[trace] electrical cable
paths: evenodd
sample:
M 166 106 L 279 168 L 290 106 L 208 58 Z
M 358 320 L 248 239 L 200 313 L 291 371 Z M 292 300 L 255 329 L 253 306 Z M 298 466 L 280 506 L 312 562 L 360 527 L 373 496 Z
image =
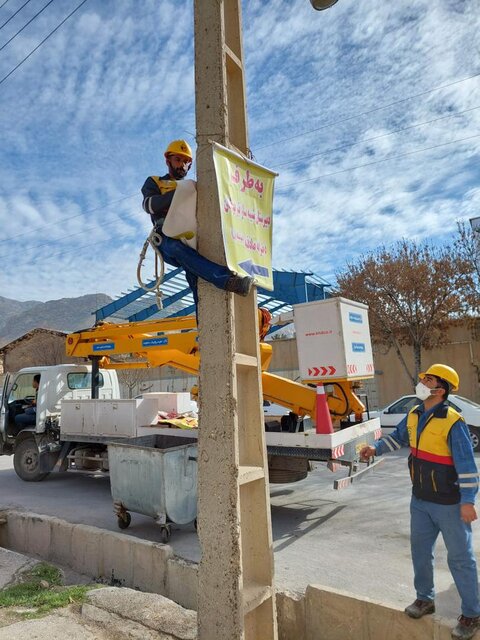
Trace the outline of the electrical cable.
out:
M 15 12 L 1 25 L 0 26 L 0 30 L 5 26 L 32 0 L 26 0 L 22 6 Z
M 278 189 L 280 191 L 289 187 L 298 185 L 339 174 L 388 161 L 401 158 L 425 151 L 436 149 L 442 147 L 459 142 L 463 142 L 469 140 L 480 137 L 480 133 L 475 135 L 432 146 L 411 151 L 367 163 L 325 174 L 322 174 L 316 177 L 279 186 Z
M 4 0 L 4 2 L 0 5 L 0 9 L 4 7 L 6 5 L 9 0 Z
M 8 242 L 23 236 L 26 235 L 32 235 L 34 232 L 43 230 L 46 227 L 54 224 L 65 223 L 65 222 L 96 211 L 102 209 L 104 210 L 109 208 L 115 204 L 130 198 L 136 197 L 137 194 L 132 194 L 114 201 L 107 205 L 103 205 L 72 216 L 51 222 L 36 228 L 27 232 L 23 232 L 2 240 L 0 240 L 0 244 L 4 242 Z M 332 173 L 323 175 L 310 179 L 310 181 L 344 172 L 377 163 L 400 157 L 425 150 L 426 149 L 422 149 L 393 157 L 387 158 L 362 165 L 352 167 Z M 95 228 L 91 227 L 83 230 L 75 234 L 70 234 L 56 238 L 55 240 L 60 240 L 72 237 L 75 235 L 80 235 Z M 26 250 L 40 248 L 50 243 L 48 243 L 44 243 L 37 245 L 32 245 L 27 247 Z M 480 108 L 480 107 L 474 107 L 470 109 L 464 111 L 454 115 L 456 115 Z M 335 150 L 328 150 L 316 155 L 321 155 Z M 0 255 L 0 259 L 9 257 L 6 255 Z M 282 189 L 292 185 L 285 185 L 284 187 L 280 186 L 279 188 Z M 361 143 L 352 143 L 352 145 L 344 145 L 347 146 L 352 146 Z M 360 142 L 366 142 L 373 139 L 366 139 Z M 445 116 L 436 120 L 442 119 L 449 116 Z M 108 224 L 112 224 L 117 221 L 112 221 Z M 446 144 L 450 144 L 456 141 L 452 141 L 451 143 L 444 143 Z M 434 146 L 427 149 L 435 148 Z M 391 134 L 383 134 L 387 136 Z M 337 149 L 343 148 L 342 146 Z M 384 136 L 378 136 L 379 138 Z M 442 146 L 441 144 L 436 146 Z M 297 160 L 292 162 L 298 162 Z M 295 184 L 299 184 L 297 181 Z
M 4 82 L 25 62 L 56 32 L 61 26 L 83 6 L 88 0 L 82 0 L 71 13 L 65 17 L 39 44 L 26 56 L 6 75 L 0 80 L 0 86 Z
M 330 122 L 320 127 L 303 132 L 287 138 L 277 140 L 256 148 L 256 152 L 268 147 L 295 139 L 333 126 L 339 124 L 385 109 L 415 98 L 420 97 L 439 90 L 453 86 L 480 76 L 480 72 L 468 77 L 418 93 L 413 95 L 367 111 L 351 115 L 336 121 Z
M 57 242 L 63 240 L 70 239 L 76 236 L 93 231 L 94 232 L 98 230 L 98 225 L 94 225 L 96 226 L 85 227 L 80 231 L 61 236 L 54 238 L 52 238 L 45 242 L 39 244 L 33 245 L 29 245 L 22 248 L 24 252 L 31 250 L 38 249 L 47 246 L 51 246 L 52 242 Z M 117 225 L 118 223 L 118 219 L 114 219 L 102 224 L 102 230 L 114 224 Z M 8 259 L 10 255 L 4 254 L 0 255 L 0 259 Z M 15 253 L 18 251 L 18 247 L 13 246 L 12 249 Z
M 339 383 L 335 382 L 328 382 L 327 384 L 338 387 L 343 395 L 343 399 L 345 403 L 345 410 L 343 413 L 339 413 L 331 411 L 332 415 L 337 416 L 335 417 L 347 415 L 350 413 L 350 406 L 347 395 L 346 395 L 345 391 L 341 385 Z
M 317 153 L 309 154 L 309 158 L 317 157 L 338 151 L 368 142 L 374 141 L 391 135 L 437 122 L 448 118 L 458 116 L 480 108 L 480 106 L 476 106 L 462 111 L 447 115 L 427 121 L 391 131 L 391 132 L 368 138 L 363 139 L 357 142 L 346 144 L 341 146 Z M 305 162 L 304 158 L 296 160 L 289 161 L 275 165 L 275 169 L 284 166 Z
M 20 29 L 6 42 L 0 47 L 0 51 L 1 51 L 13 40 L 30 24 L 54 1 L 55 0 L 49 0 L 45 6 L 39 11 Z M 0 29 L 4 26 L 3 24 L 0 28 Z
M 108 205 L 103 205 L 79 214 L 62 219 L 49 223 L 30 231 L 21 233 L 2 240 L 0 240 L 0 244 L 17 238 L 26 235 L 30 235 L 34 232 L 43 230 L 47 226 L 54 224 L 63 223 L 67 221 L 101 209 L 106 209 L 115 204 L 122 201 L 136 196 L 138 194 L 132 194 L 114 201 L 113 201 Z M 429 121 L 408 127 L 385 134 L 346 145 L 333 149 L 327 150 L 318 154 L 312 154 L 315 156 L 319 156 L 348 147 L 353 146 L 380 138 L 405 130 L 447 118 L 452 116 L 445 116 Z M 339 173 L 364 167 L 375 163 L 397 158 L 402 155 L 389 158 L 387 158 L 355 167 L 353 167 L 334 173 Z M 72 237 L 72 235 L 78 235 L 89 230 L 90 229 L 85 229 L 85 230 L 76 234 L 71 234 L 57 238 L 56 240 Z M 459 115 L 480 108 L 480 106 L 478 106 L 451 115 Z M 44 244 L 29 246 L 28 249 L 39 248 L 46 245 Z M 325 175 L 310 179 L 312 181 L 318 178 L 327 177 L 335 174 L 325 174 Z M 296 160 L 283 164 L 291 164 L 299 162 L 301 160 Z M 409 154 L 419 152 L 425 149 L 421 149 L 414 152 L 409 152 Z M 8 257 L 4 255 L 0 255 L 0 258 Z M 284 165 L 276 165 L 276 167 L 282 166 Z M 435 148 L 434 146 L 427 149 Z M 448 145 L 452 143 L 444 143 Z M 285 185 L 285 187 L 292 185 Z M 278 188 L 285 188 L 281 186 Z M 298 182 L 294 184 L 299 184 Z
M 0 244 L 4 242 L 8 242 L 17 238 L 27 235 L 29 236 L 38 231 L 42 231 L 46 227 L 53 225 L 62 224 L 68 221 L 93 212 L 100 210 L 105 210 L 118 203 L 130 198 L 137 197 L 138 193 L 135 193 L 110 202 L 109 204 L 99 206 L 81 213 L 47 223 L 41 226 L 15 235 L 5 239 L 0 240 Z
M 154 292 L 157 306 L 161 310 L 163 307 L 162 297 L 163 295 L 160 289 L 163 280 L 165 269 L 164 259 L 158 249 L 160 237 L 158 233 L 153 229 L 147 238 L 142 249 L 137 267 L 137 279 L 140 287 L 147 292 Z M 149 286 L 141 280 L 141 269 L 149 246 L 151 246 L 155 253 L 155 275 L 154 284 Z M 94 245 L 104 242 L 110 242 L 111 238 L 110 238 L 79 247 L 73 247 L 55 254 L 50 253 L 46 258 L 38 256 L 37 259 L 30 260 L 28 264 L 33 264 L 41 260 L 43 262 L 53 257 L 58 257 L 69 253 L 73 251 L 78 252 L 84 249 L 89 249 Z M 117 236 L 117 239 L 127 238 L 131 238 L 130 233 L 123 236 Z
M 84 245 L 71 247 L 60 251 L 56 253 L 50 253 L 46 256 L 38 256 L 32 259 L 29 259 L 29 265 L 34 264 L 38 262 L 43 262 L 53 257 L 60 257 L 74 252 L 77 254 L 82 251 L 86 249 L 90 249 L 94 246 L 101 244 L 108 243 L 111 245 L 112 239 L 111 237 Z M 115 240 L 131 239 L 131 234 L 116 235 Z

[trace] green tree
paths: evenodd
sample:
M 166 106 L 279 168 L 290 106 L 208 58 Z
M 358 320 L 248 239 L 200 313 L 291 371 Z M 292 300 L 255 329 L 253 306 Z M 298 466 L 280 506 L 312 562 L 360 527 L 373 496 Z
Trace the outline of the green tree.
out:
M 451 246 L 439 247 L 402 240 L 391 248 L 381 247 L 374 252 L 363 256 L 356 262 L 348 265 L 337 277 L 338 295 L 368 304 L 372 340 L 394 349 L 414 387 L 421 369 L 421 349 L 430 349 L 443 343 L 445 339 L 445 330 L 454 320 L 465 316 L 470 308 L 467 294 L 472 285 L 472 276 L 467 264 L 456 248 Z M 403 345 L 410 345 L 413 351 L 414 371 L 410 370 L 401 351 Z

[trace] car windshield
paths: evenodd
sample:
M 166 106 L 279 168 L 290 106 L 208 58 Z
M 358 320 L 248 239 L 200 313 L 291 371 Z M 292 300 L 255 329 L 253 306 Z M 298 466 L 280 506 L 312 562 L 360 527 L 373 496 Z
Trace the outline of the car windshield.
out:
M 405 396 L 397 401 L 386 406 L 382 411 L 391 414 L 401 414 L 409 412 L 412 408 L 421 402 L 414 396 Z
M 477 403 L 471 400 L 461 396 L 454 396 L 459 400 L 477 409 L 480 409 L 480 404 Z

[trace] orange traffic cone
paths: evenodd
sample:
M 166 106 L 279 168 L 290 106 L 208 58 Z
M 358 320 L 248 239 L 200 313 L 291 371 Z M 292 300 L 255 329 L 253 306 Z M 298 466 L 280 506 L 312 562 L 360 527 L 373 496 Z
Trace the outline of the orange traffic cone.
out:
M 323 384 L 317 384 L 316 399 L 316 434 L 329 434 L 333 433 L 333 427 L 331 417 L 326 398 Z

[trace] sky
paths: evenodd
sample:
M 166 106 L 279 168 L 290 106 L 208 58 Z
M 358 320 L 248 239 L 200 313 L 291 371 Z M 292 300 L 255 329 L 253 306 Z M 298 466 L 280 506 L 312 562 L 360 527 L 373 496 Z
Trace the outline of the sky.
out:
M 393 2 L 342 0 L 325 12 L 314 12 L 308 0 L 243 0 L 243 31 L 250 149 L 257 161 L 279 173 L 275 186 L 273 226 L 273 266 L 278 269 L 309 270 L 333 283 L 337 272 L 369 250 L 406 238 L 443 244 L 455 238 L 457 221 L 480 216 L 480 9 L 477 0 L 397 0 Z M 164 149 L 172 139 L 184 138 L 195 148 L 193 0 L 0 0 L 0 296 L 20 300 L 49 300 L 101 292 L 114 297 L 135 287 L 138 256 L 152 223 L 142 209 L 140 189 L 147 176 L 165 173 Z

